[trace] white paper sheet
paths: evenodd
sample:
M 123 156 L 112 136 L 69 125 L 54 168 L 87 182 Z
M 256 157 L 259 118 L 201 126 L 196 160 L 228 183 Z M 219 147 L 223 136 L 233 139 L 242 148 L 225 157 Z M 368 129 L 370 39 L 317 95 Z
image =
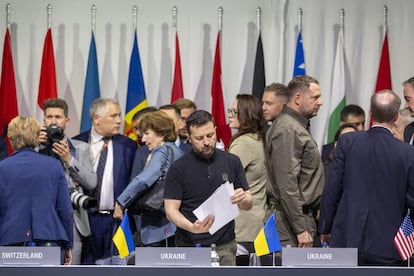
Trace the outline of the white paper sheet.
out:
M 215 220 L 208 232 L 212 235 L 229 222 L 239 215 L 239 210 L 237 204 L 231 204 L 231 198 L 234 194 L 234 188 L 233 184 L 227 181 L 218 187 L 214 193 L 197 208 L 193 212 L 198 220 L 203 220 L 209 215 L 215 216 Z

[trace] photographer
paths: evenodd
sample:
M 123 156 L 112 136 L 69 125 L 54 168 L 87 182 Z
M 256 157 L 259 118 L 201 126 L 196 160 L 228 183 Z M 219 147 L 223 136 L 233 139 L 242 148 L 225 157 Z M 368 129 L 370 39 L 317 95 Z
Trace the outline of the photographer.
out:
M 83 189 L 90 190 L 95 189 L 97 181 L 96 174 L 93 170 L 93 165 L 91 157 L 89 145 L 82 141 L 67 138 L 64 132 L 69 123 L 68 112 L 68 104 L 63 99 L 55 98 L 44 101 L 44 126 L 40 132 L 39 141 L 41 144 L 38 151 L 43 154 L 52 156 L 60 160 L 64 168 L 71 195 L 72 204 L 74 207 L 74 245 L 72 253 L 73 257 L 72 264 L 80 264 L 82 245 L 82 238 L 89 236 L 91 232 L 87 213 L 85 208 L 95 207 L 93 203 L 96 205 L 96 200 L 83 194 Z

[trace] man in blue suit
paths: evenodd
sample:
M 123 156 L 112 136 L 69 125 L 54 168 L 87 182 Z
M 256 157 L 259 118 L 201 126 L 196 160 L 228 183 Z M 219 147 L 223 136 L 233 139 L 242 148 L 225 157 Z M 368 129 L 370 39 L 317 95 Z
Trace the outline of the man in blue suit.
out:
M 82 259 L 84 264 L 95 264 L 97 260 L 105 259 L 114 255 L 112 242 L 112 238 L 116 226 L 113 216 L 113 211 L 116 198 L 119 196 L 129 183 L 133 161 L 137 147 L 136 143 L 125 136 L 119 134 L 121 122 L 121 113 L 119 103 L 112 99 L 98 98 L 92 104 L 90 108 L 90 112 L 93 128 L 73 138 L 88 142 L 91 146 L 94 168 L 97 173 L 98 181 L 96 189 L 88 191 L 89 195 L 97 198 L 98 202 L 98 210 L 93 212 L 89 212 L 89 218 L 91 234 L 83 243 L 83 255 Z M 105 155 L 104 161 L 100 160 Z
M 373 95 L 371 99 L 371 114 L 373 125 L 368 131 L 347 133 L 340 136 L 335 153 L 333 163 L 324 188 L 321 201 L 321 215 L 319 225 L 322 242 L 329 242 L 331 247 L 351 247 L 358 248 L 359 265 L 401 265 L 402 262 L 397 250 L 393 243 L 394 238 L 407 212 L 407 208 L 414 208 L 414 148 L 394 137 L 391 130 L 394 123 L 399 117 L 400 97 L 390 90 L 383 90 Z

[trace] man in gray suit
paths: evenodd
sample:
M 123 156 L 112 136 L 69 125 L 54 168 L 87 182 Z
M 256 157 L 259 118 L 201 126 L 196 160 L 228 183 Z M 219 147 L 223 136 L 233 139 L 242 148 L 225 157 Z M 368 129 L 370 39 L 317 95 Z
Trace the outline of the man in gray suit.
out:
M 40 153 L 49 155 L 59 159 L 62 163 L 71 193 L 71 197 L 74 208 L 74 243 L 72 253 L 73 258 L 72 264 L 81 264 L 82 242 L 83 237 L 89 236 L 91 232 L 87 212 L 85 208 L 90 208 L 96 201 L 83 195 L 83 189 L 92 189 L 96 187 L 97 183 L 97 177 L 93 170 L 93 164 L 88 143 L 81 141 L 67 138 L 64 132 L 69 123 L 68 112 L 68 104 L 62 99 L 55 98 L 44 101 L 44 127 L 40 134 L 39 140 L 41 144 L 39 151 Z M 86 199 L 86 201 L 80 201 L 80 199 Z

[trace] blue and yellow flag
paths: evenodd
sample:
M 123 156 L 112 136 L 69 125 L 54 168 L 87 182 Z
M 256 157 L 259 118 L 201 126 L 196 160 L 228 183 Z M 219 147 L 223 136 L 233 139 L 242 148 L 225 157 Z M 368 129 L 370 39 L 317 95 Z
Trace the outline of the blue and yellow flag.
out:
M 139 52 L 137 36 L 137 32 L 135 30 L 134 36 L 134 40 L 133 47 L 130 60 L 130 65 L 128 81 L 128 85 L 125 116 L 124 134 L 134 140 L 137 140 L 136 134 L 132 130 L 132 119 L 135 113 L 143 108 L 147 107 L 146 95 Z
M 112 239 L 119 253 L 119 258 L 123 258 L 129 255 L 135 249 L 131 231 L 129 223 L 128 215 L 126 214 L 125 213 L 123 220 L 122 220 L 120 225 L 114 235 Z
M 278 251 L 282 249 L 281 245 L 277 231 L 274 212 L 267 221 L 262 229 L 257 236 L 254 241 L 254 246 L 257 257 Z
M 294 68 L 293 77 L 306 74 L 305 69 L 305 63 L 303 46 L 302 39 L 302 31 L 300 30 L 298 34 L 297 39 L 296 51 Z

